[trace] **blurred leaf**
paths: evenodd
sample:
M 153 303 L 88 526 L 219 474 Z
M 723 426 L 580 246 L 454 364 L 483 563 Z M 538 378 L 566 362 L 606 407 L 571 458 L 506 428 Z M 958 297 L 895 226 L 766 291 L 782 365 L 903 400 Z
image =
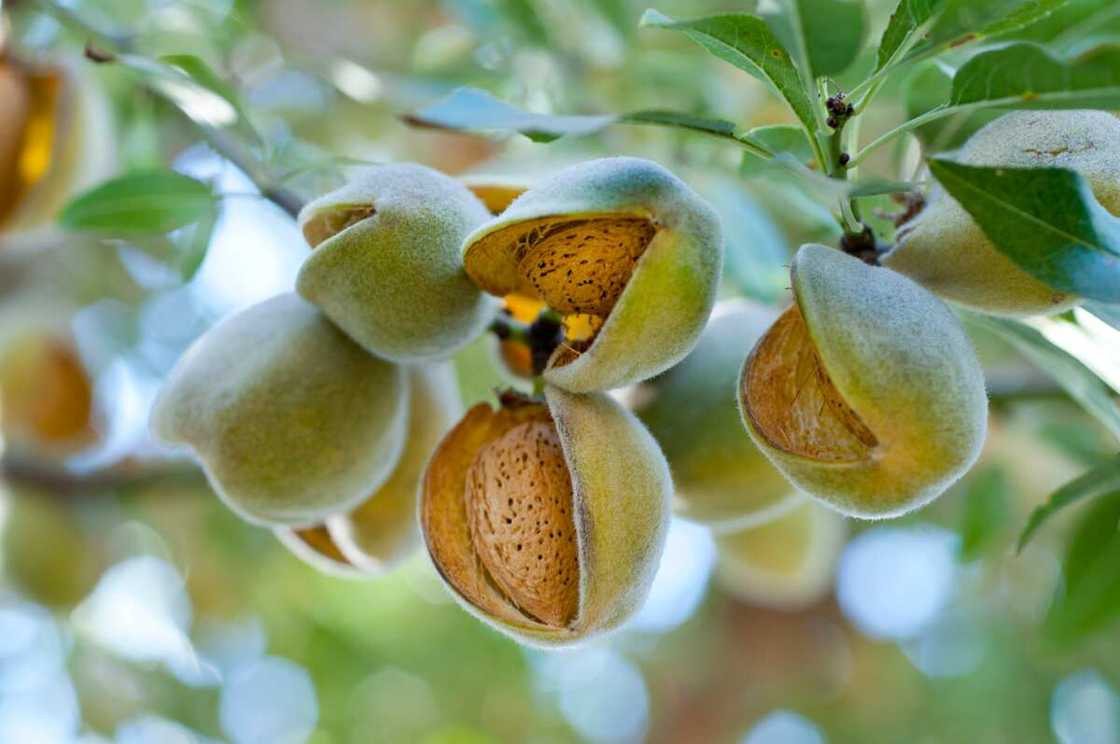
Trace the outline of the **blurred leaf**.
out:
M 863 44 L 866 21 L 866 13 L 862 0 L 779 0 L 780 13 L 765 16 L 771 28 L 798 62 L 799 71 L 810 81 L 823 76 L 835 76 L 847 69 L 858 55 Z
M 637 20 L 634 14 L 629 0 L 593 0 L 593 4 L 603 18 L 607 20 L 616 31 L 624 38 L 629 38 L 633 36 L 637 28 Z
M 720 15 L 688 21 L 676 21 L 652 9 L 646 11 L 641 20 L 641 25 L 680 31 L 717 57 L 768 83 L 786 100 L 797 117 L 810 133 L 816 131 L 815 112 L 804 82 L 790 57 L 789 53 L 763 20 L 754 16 L 743 14 Z
M 1116 329 L 1120 331 L 1120 305 L 1095 302 L 1086 302 L 1083 308 L 1104 322 Z
M 151 88 L 170 101 L 187 116 L 199 124 L 214 127 L 237 127 L 258 145 L 263 142 L 250 122 L 237 91 L 220 77 L 199 58 L 189 54 L 168 55 L 156 60 L 133 54 L 123 54 L 115 57 L 115 61 L 143 77 Z
M 784 236 L 767 212 L 745 192 L 741 182 L 729 177 L 718 175 L 709 181 L 699 180 L 701 193 L 712 205 L 719 216 L 726 242 L 724 270 L 724 278 L 738 293 L 768 303 L 775 303 L 783 298 L 788 284 L 788 268 L 791 252 Z
M 930 62 L 916 67 L 905 83 L 903 98 L 907 117 L 912 119 L 944 105 L 952 92 L 952 72 L 937 62 Z M 954 149 L 960 146 L 974 133 L 1003 112 L 993 111 L 969 111 L 932 121 L 914 130 L 914 134 L 920 139 L 928 153 Z
M 981 103 L 1006 108 L 1033 109 L 1079 109 L 1086 108 L 1113 109 L 1120 108 L 1120 46 L 1104 45 L 1088 51 L 1069 61 L 1055 58 L 1042 47 L 1028 43 L 1018 43 L 976 55 L 961 67 L 954 77 L 949 103 L 951 107 Z
M 1034 510 L 1020 536 L 1018 542 L 1017 550 L 1021 552 L 1041 526 L 1059 511 L 1077 501 L 1120 490 L 1120 457 L 1115 457 L 1065 484 L 1053 493 L 1045 503 Z
M 613 123 L 617 117 L 609 115 L 550 115 L 527 112 L 499 100 L 482 90 L 471 88 L 459 88 L 447 96 L 412 114 L 406 116 L 405 121 L 411 125 L 460 130 L 490 130 L 518 132 L 537 142 L 548 142 L 567 135 L 586 135 L 599 131 Z
M 174 265 L 184 282 L 189 282 L 195 275 L 206 257 L 219 216 L 219 210 L 214 206 L 193 223 L 183 228 L 183 235 L 177 236 L 176 243 L 179 252 Z
M 1047 618 L 1048 630 L 1055 639 L 1061 641 L 1076 640 L 1102 628 L 1120 614 L 1120 496 L 1120 490 L 1103 493 L 1082 517 L 1072 535 L 1063 565 L 1063 584 L 1059 587 Z
M 1109 386 L 1075 357 L 1053 345 L 1038 331 L 1016 321 L 973 314 L 969 316 L 970 321 L 984 326 L 1007 340 L 1042 371 L 1049 375 L 1076 401 L 1107 428 L 1116 438 L 1120 439 L 1120 412 Z
M 1005 527 L 1010 511 L 1011 486 L 1007 474 L 1003 468 L 998 466 L 987 466 L 974 472 L 969 478 L 964 496 L 964 512 L 960 530 L 961 537 L 960 558 L 967 562 L 978 558 L 993 540 Z
M 1058 290 L 1108 302 L 1120 302 L 1120 221 L 1101 206 L 1082 176 L 1071 170 L 1052 168 L 996 168 L 965 165 L 941 158 L 933 158 L 929 163 L 933 175 L 976 221 L 996 248 L 1037 279 Z
M 446 97 L 404 118 L 407 123 L 418 126 L 471 131 L 508 131 L 520 133 L 537 142 L 548 142 L 568 135 L 579 136 L 592 134 L 614 124 L 641 124 L 673 127 L 695 131 L 734 141 L 743 145 L 744 140 L 735 136 L 735 126 L 730 122 L 675 112 L 655 110 L 641 111 L 620 115 L 551 115 L 528 112 L 499 100 L 482 90 L 471 88 L 459 88 Z
M 815 160 L 812 147 L 803 129 L 795 125 L 770 125 L 751 129 L 746 133 L 747 137 L 763 146 L 772 153 L 784 153 L 790 155 L 805 166 L 811 166 Z M 748 177 L 761 174 L 761 169 L 766 167 L 767 161 L 754 153 L 746 152 L 739 171 Z
M 941 0 L 935 3 L 934 15 L 936 19 L 922 38 L 902 59 L 913 59 L 919 56 L 928 57 L 951 48 L 958 48 L 967 44 L 1007 34 L 1029 26 L 1066 4 L 1067 0 L 969 0 Z
M 901 0 L 892 14 L 881 38 L 878 52 L 876 70 L 883 69 L 907 42 L 915 31 L 929 20 L 944 4 L 945 0 Z
M 126 234 L 163 233 L 199 220 L 214 208 L 215 197 L 209 185 L 174 171 L 165 170 L 132 173 L 103 183 L 78 196 L 65 207 L 60 217 L 61 225 L 72 230 L 92 230 Z
M 1061 50 L 1064 46 L 1064 40 L 1075 42 L 1092 38 L 1098 35 L 1120 35 L 1120 5 L 1113 0 L 1075 0 L 1065 5 L 1014 34 L 1014 38 L 1029 40 L 1055 45 Z
M 549 35 L 546 27 L 539 15 L 532 0 L 498 0 L 498 5 L 503 15 L 531 42 L 537 45 L 547 47 L 549 43 Z

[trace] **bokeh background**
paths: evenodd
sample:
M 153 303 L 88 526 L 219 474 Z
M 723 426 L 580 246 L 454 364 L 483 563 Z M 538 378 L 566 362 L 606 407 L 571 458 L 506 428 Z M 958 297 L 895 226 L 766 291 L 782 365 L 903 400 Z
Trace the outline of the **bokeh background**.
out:
M 150 239 L 65 232 L 52 222 L 0 229 L 0 397 L 4 443 L 0 492 L 0 743 L 264 743 L 703 742 L 818 744 L 825 742 L 990 742 L 1090 744 L 1120 741 L 1120 544 L 1115 535 L 1120 497 L 1065 510 L 1020 554 L 1014 544 L 1031 511 L 1057 487 L 1116 452 L 1115 434 L 1082 411 L 1039 361 L 982 326 L 970 327 L 985 362 L 992 396 L 991 434 L 980 465 L 934 505 L 898 521 L 847 524 L 849 541 L 829 555 L 814 598 L 798 608 L 719 573 L 716 542 L 706 529 L 676 520 L 647 606 L 622 631 L 577 650 L 556 654 L 524 649 L 478 623 L 454 605 L 422 555 L 387 576 L 363 582 L 327 576 L 293 557 L 268 531 L 242 523 L 220 504 L 189 459 L 156 446 L 147 433 L 147 409 L 166 372 L 190 342 L 221 317 L 290 288 L 306 247 L 288 214 L 259 195 L 251 178 L 200 136 L 198 124 L 223 116 L 213 100 L 184 91 L 174 105 L 123 69 L 82 60 L 87 34 L 66 19 L 71 12 L 140 55 L 195 54 L 237 87 L 263 142 L 256 161 L 291 192 L 310 197 L 338 183 L 344 166 L 360 162 L 419 161 L 453 174 L 494 174 L 522 182 L 585 158 L 630 153 L 662 161 L 710 199 L 723 219 L 728 255 L 724 294 L 783 304 L 788 256 L 802 241 L 835 241 L 836 223 L 815 195 L 787 178 L 743 178 L 737 150 L 695 134 L 647 127 L 614 127 L 594 136 L 542 144 L 517 136 L 472 136 L 409 126 L 401 117 L 466 84 L 535 112 L 594 113 L 664 108 L 731 119 L 745 127 L 790 121 L 763 85 L 671 34 L 637 28 L 644 2 L 625 0 L 74 0 L 3 3 L 6 54 L 76 76 L 93 107 L 80 125 L 82 161 L 93 170 L 65 187 L 75 191 L 113 173 L 167 166 L 211 182 L 222 197 L 211 219 Z M 1120 333 L 1088 311 L 1029 327 L 1064 349 L 1114 389 L 1120 384 Z M 491 339 L 481 339 L 455 358 L 464 403 L 487 399 L 507 381 L 496 367 Z M 922 87 L 905 75 L 887 86 L 865 125 L 868 136 L 900 122 Z M 1063 21 L 1024 34 L 1073 49 L 1087 35 L 1069 31 L 1108 3 L 1078 2 Z M 904 142 L 875 158 L 869 167 L 886 178 L 910 178 L 918 163 L 916 142 Z M 748 2 L 657 0 L 658 10 L 684 17 L 752 7 Z M 871 38 L 885 25 L 890 3 L 870 2 Z M 1091 30 L 1098 37 L 1120 32 L 1106 23 Z

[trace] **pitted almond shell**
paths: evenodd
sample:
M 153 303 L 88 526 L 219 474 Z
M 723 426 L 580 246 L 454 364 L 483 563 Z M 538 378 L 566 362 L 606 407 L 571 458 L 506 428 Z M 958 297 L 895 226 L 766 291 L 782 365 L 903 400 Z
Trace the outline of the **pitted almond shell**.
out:
M 998 251 L 965 209 L 940 187 L 936 187 L 926 207 L 900 230 L 896 248 L 881 258 L 882 264 L 905 274 L 946 299 L 980 311 L 1000 315 L 1023 316 L 1058 313 L 1080 303 L 1082 298 L 1055 290 L 1018 267 L 1010 258 Z M 1114 215 L 1120 215 L 1120 120 L 1110 112 L 1081 110 L 1073 111 L 1018 111 L 1005 114 L 974 134 L 959 152 L 959 162 L 972 165 L 1036 168 L 1043 167 L 1071 169 L 1084 176 L 1098 201 Z
M 413 366 L 407 369 L 409 388 L 408 430 L 401 456 L 389 479 L 354 510 L 328 518 L 327 527 L 334 542 L 349 562 L 369 573 L 382 573 L 395 567 L 414 553 L 420 544 L 417 510 L 419 490 L 425 467 L 440 440 L 462 415 L 462 406 L 453 369 L 449 363 Z
M 401 368 L 372 356 L 351 341 L 311 305 L 294 294 L 285 294 L 250 307 L 211 328 L 185 353 L 167 379 L 152 411 L 152 430 L 163 442 L 190 446 L 217 492 L 232 509 L 253 523 L 300 527 L 319 524 L 331 514 L 354 507 L 387 480 L 400 457 L 407 420 L 407 381 Z
M 545 646 L 569 645 L 617 627 L 643 603 L 663 550 L 672 487 L 667 467 L 653 439 L 631 414 L 605 395 L 575 395 L 548 386 L 545 403 L 507 399 L 499 410 L 482 403 L 472 408 L 440 444 L 428 468 L 421 497 L 421 525 L 432 562 L 466 610 L 525 644 Z
M 462 183 L 431 169 L 410 163 L 364 168 L 345 186 L 308 204 L 301 212 L 298 222 L 313 250 L 300 269 L 296 289 L 368 352 L 395 362 L 417 362 L 444 359 L 483 332 L 496 310 L 496 303 L 480 291 L 464 272 L 459 248 L 465 236 L 490 216 L 485 207 Z
M 518 610 L 552 628 L 569 626 L 578 611 L 580 571 L 574 521 L 571 477 L 553 422 L 536 421 L 519 424 L 480 449 L 468 473 L 465 496 L 468 524 L 476 555 L 497 588 Z
M 717 581 L 726 592 L 750 604 L 788 611 L 802 609 L 820 601 L 829 591 L 835 566 L 847 538 L 847 523 L 843 516 L 804 497 L 799 497 L 796 507 L 777 519 L 739 531 L 717 535 L 718 560 L 716 572 Z
M 928 503 L 956 481 L 976 460 L 986 432 L 987 406 L 982 370 L 959 322 L 937 298 L 904 276 L 822 246 L 806 245 L 795 255 L 791 275 L 796 300 L 755 347 L 745 362 L 740 382 L 740 405 L 745 425 L 759 448 L 798 488 L 846 514 L 868 518 L 896 516 Z
M 274 528 L 274 533 L 279 541 L 283 545 L 295 556 L 313 568 L 323 573 L 341 578 L 354 579 L 372 579 L 377 574 L 366 571 L 350 562 L 339 548 L 324 524 L 303 528 L 290 528 L 282 527 Z
M 681 181 L 656 163 L 632 158 L 610 158 L 575 165 L 525 192 L 498 217 L 472 233 L 464 242 L 464 265 L 471 278 L 488 293 L 501 297 L 512 295 L 539 300 L 563 315 L 589 316 L 598 320 L 590 324 L 597 332 L 589 339 L 572 338 L 555 352 L 544 375 L 547 382 L 576 393 L 615 388 L 653 376 L 680 360 L 694 346 L 713 305 L 722 263 L 722 245 L 717 218 L 708 206 Z
M 726 393 L 737 388 L 740 369 L 750 348 L 763 336 L 778 314 L 776 309 L 738 298 L 718 303 L 698 344 L 680 364 L 638 387 L 634 395 L 636 412 L 660 444 L 673 474 L 675 489 L 673 504 L 676 515 L 721 531 L 738 530 L 776 518 L 796 505 L 799 501 L 788 481 L 756 447 L 744 430 L 737 408 Z

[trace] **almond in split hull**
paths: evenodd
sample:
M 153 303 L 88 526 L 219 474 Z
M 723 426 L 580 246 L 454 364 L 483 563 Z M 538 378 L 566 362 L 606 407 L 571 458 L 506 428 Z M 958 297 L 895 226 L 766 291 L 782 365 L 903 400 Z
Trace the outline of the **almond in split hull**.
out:
M 469 472 L 465 494 L 470 531 L 477 555 L 492 580 L 517 608 L 550 626 L 563 627 L 571 622 L 579 607 L 579 563 L 575 527 L 572 514 L 573 496 L 570 476 L 554 425 L 540 421 L 520 424 L 481 450 Z

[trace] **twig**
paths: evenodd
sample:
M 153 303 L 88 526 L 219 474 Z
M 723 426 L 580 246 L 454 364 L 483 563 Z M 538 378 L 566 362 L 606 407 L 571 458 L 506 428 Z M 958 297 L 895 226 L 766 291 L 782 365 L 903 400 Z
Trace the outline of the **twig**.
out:
M 202 477 L 198 469 L 190 464 L 170 461 L 155 463 L 126 462 L 107 468 L 86 473 L 76 473 L 43 461 L 7 454 L 0 461 L 0 480 L 10 484 L 37 487 L 48 495 L 63 499 L 70 499 L 98 492 L 121 490 L 166 483 L 171 480 L 190 482 L 200 482 Z
M 305 202 L 296 192 L 277 184 L 275 180 L 267 175 L 265 166 L 261 163 L 239 142 L 226 131 L 203 125 L 193 119 L 171 101 L 174 108 L 197 128 L 210 147 L 217 153 L 243 171 L 259 190 L 263 197 L 274 203 L 291 217 L 296 218 Z M 95 27 L 77 13 L 51 0 L 40 0 L 40 5 L 49 14 L 88 38 L 84 53 L 87 59 L 97 64 L 110 64 L 116 62 L 119 54 L 131 53 L 133 45 L 129 37 L 104 31 Z M 156 87 L 145 84 L 145 88 L 154 94 L 167 99 Z

